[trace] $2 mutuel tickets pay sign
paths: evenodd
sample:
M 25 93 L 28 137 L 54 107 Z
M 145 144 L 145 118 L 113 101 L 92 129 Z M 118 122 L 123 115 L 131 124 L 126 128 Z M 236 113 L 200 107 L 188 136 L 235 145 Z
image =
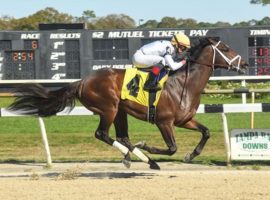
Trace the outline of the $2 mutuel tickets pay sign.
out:
M 234 160 L 270 160 L 270 129 L 235 129 L 231 131 L 230 141 L 231 149 L 231 159 Z

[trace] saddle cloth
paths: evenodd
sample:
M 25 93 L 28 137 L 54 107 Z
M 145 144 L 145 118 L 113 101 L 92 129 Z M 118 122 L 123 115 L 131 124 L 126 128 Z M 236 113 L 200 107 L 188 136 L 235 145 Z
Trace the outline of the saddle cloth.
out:
M 143 88 L 148 76 L 148 73 L 146 72 L 141 71 L 136 68 L 132 68 L 126 70 L 122 88 L 121 93 L 121 99 L 125 100 L 126 99 L 130 100 L 142 105 L 147 106 L 148 106 L 149 102 L 149 92 L 144 90 Z M 168 77 L 167 73 L 159 80 L 159 83 L 162 88 Z M 156 94 L 156 100 L 155 100 L 153 105 L 156 106 L 159 100 L 161 93 L 162 90 L 158 90 Z

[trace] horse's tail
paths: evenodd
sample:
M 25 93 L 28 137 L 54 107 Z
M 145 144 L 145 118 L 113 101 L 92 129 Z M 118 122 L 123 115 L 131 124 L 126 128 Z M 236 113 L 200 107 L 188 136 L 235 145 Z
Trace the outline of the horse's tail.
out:
M 21 114 L 28 115 L 34 115 L 44 117 L 52 116 L 68 107 L 70 112 L 75 106 L 75 101 L 78 96 L 78 92 L 80 87 L 81 81 L 77 81 L 57 90 L 51 91 L 42 86 L 43 85 L 32 83 L 34 84 L 23 84 L 17 88 L 15 92 L 17 96 L 15 100 L 8 108 L 8 110 Z

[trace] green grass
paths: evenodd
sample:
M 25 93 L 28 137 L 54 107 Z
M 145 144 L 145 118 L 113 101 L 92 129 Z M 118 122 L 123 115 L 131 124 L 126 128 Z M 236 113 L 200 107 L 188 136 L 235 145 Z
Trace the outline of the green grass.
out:
M 58 116 L 44 119 L 48 136 L 53 161 L 110 161 L 120 161 L 123 157 L 118 151 L 96 139 L 94 133 L 98 125 L 99 120 L 98 116 Z M 39 129 L 38 120 L 33 117 L 7 117 L 1 118 L 0 129 L 0 161 L 4 162 L 11 161 L 24 161 L 45 162 L 45 155 Z M 225 163 L 226 158 L 223 135 L 221 114 L 197 114 L 195 118 L 210 129 L 211 133 L 211 137 L 206 145 L 204 150 L 200 156 L 196 158 L 194 162 L 207 163 Z M 157 127 L 129 116 L 129 135 L 133 144 L 139 141 L 145 140 L 149 145 L 166 148 L 166 146 Z M 191 152 L 198 143 L 201 137 L 200 133 L 184 129 L 176 128 L 175 135 L 178 147 L 178 151 L 175 155 L 171 156 L 150 155 L 150 157 L 159 160 L 166 160 L 181 161 L 187 152 Z M 240 128 L 250 128 L 250 113 L 238 113 L 236 114 L 227 114 L 229 129 Z M 255 113 L 255 128 L 269 128 L 269 121 L 270 113 Z M 240 98 L 227 99 L 219 98 L 211 98 L 208 96 L 203 96 L 201 103 L 242 103 Z M 0 107 L 6 107 L 12 102 L 13 98 L 0 98 Z M 115 136 L 114 128 L 112 127 L 109 134 L 114 138 Z M 268 99 L 260 99 L 260 102 L 268 102 Z M 132 159 L 137 160 L 137 158 L 132 155 Z
M 14 99 L 14 97 L 0 97 L 0 107 L 3 108 L 9 106 L 7 105 L 11 105 L 10 104 Z

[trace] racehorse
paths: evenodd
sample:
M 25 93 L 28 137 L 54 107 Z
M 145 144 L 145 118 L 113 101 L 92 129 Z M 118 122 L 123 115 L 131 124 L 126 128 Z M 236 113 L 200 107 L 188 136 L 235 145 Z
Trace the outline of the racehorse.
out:
M 156 119 L 155 124 L 159 129 L 168 148 L 159 148 L 142 143 L 135 145 L 131 144 L 128 133 L 128 129 L 127 114 L 131 115 L 141 120 L 147 121 L 147 107 L 138 104 L 129 100 L 122 100 L 120 96 L 124 78 L 125 70 L 109 69 L 100 70 L 78 81 L 73 82 L 62 88 L 51 91 L 38 84 L 23 84 L 15 91 L 21 93 L 9 107 L 10 110 L 21 114 L 32 115 L 44 117 L 52 116 L 61 111 L 66 107 L 74 108 L 76 98 L 88 109 L 99 115 L 100 119 L 98 127 L 95 133 L 95 137 L 100 140 L 119 149 L 124 155 L 124 163 L 128 168 L 131 160 L 129 152 L 133 153 L 143 161 L 149 164 L 151 169 L 159 169 L 158 164 L 148 156 L 143 153 L 140 148 L 154 154 L 172 155 L 177 151 L 177 147 L 174 135 L 174 126 L 194 130 L 201 132 L 202 137 L 198 144 L 192 152 L 187 154 L 184 159 L 186 162 L 190 162 L 193 158 L 200 154 L 210 136 L 209 129 L 198 122 L 193 118 L 200 103 L 200 96 L 208 81 L 214 69 L 219 68 L 235 70 L 243 74 L 248 65 L 237 53 L 222 42 L 212 38 L 200 38 L 197 42 L 189 51 L 189 57 L 187 65 L 172 73 L 165 84 L 156 108 Z M 114 124 L 116 132 L 116 141 L 109 136 L 109 127 Z

